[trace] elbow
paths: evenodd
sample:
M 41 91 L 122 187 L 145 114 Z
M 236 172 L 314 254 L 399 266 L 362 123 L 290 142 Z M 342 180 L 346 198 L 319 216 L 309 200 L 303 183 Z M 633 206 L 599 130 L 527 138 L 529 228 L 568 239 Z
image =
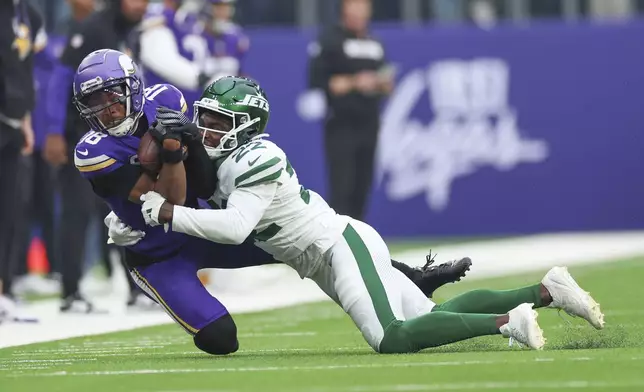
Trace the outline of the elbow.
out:
M 251 234 L 252 232 L 252 227 L 251 229 L 245 228 L 240 229 L 242 230 L 237 230 L 233 233 L 231 233 L 229 240 L 231 244 L 238 245 L 242 245 Z
M 239 230 L 232 236 L 231 241 L 234 245 L 240 245 L 245 242 L 247 238 L 251 235 L 252 231 L 252 229 L 248 229 L 244 228 L 241 230 Z
M 246 237 L 239 236 L 235 236 L 230 238 L 230 243 L 234 245 L 240 245 L 245 242 Z

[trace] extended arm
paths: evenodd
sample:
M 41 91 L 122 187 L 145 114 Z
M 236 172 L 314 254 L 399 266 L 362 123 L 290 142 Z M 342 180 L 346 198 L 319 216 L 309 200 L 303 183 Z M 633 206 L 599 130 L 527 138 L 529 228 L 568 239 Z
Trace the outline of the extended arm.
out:
M 229 244 L 242 244 L 255 228 L 271 203 L 277 189 L 277 183 L 273 182 L 250 187 L 239 188 L 233 191 L 228 200 L 227 208 L 219 210 L 212 210 L 196 209 L 171 205 L 157 194 L 151 193 L 145 195 L 145 201 L 142 207 L 142 211 L 147 224 L 157 224 L 170 223 L 173 231 L 180 232 L 215 242 Z

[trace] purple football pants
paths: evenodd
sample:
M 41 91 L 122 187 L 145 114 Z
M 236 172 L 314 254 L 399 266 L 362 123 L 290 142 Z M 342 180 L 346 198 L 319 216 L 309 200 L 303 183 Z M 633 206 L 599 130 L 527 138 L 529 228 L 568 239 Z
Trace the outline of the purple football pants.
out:
M 240 245 L 224 245 L 192 237 L 177 254 L 150 265 L 131 268 L 130 272 L 134 280 L 147 295 L 163 307 L 170 316 L 191 335 L 195 335 L 200 329 L 228 313 L 226 307 L 206 290 L 197 276 L 197 271 L 204 268 L 217 268 L 228 269 L 276 263 L 270 255 L 254 245 L 251 239 Z

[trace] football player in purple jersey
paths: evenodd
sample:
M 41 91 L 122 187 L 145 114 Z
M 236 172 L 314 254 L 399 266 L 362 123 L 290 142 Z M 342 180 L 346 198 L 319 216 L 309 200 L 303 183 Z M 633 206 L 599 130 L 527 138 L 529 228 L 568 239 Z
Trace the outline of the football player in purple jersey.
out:
M 254 245 L 252 238 L 238 246 L 218 244 L 180 233 L 167 232 L 163 226 L 147 227 L 140 211 L 140 196 L 154 189 L 174 204 L 198 208 L 198 199 L 206 200 L 214 193 L 216 177 L 197 126 L 186 118 L 187 105 L 182 93 L 171 84 L 158 84 L 145 88 L 141 72 L 130 56 L 117 51 L 104 49 L 93 52 L 82 61 L 74 77 L 74 105 L 91 130 L 75 146 L 74 162 L 78 170 L 91 184 L 94 192 L 108 204 L 112 212 L 106 220 L 109 226 L 126 225 L 135 240 L 115 243 L 126 248 L 126 263 L 132 277 L 147 295 L 163 307 L 170 316 L 192 336 L 196 347 L 211 354 L 228 354 L 237 350 L 238 344 L 235 323 L 223 304 L 210 295 L 197 276 L 197 271 L 204 268 L 233 268 L 276 263 L 270 255 Z M 141 137 L 149 131 L 160 144 L 161 170 L 153 175 L 141 167 L 138 154 Z M 446 283 L 458 280 L 466 272 L 461 268 L 435 268 L 433 273 L 426 273 L 393 261 L 395 268 L 405 267 L 420 274 L 416 285 L 431 283 L 435 289 Z
M 94 192 L 105 201 L 116 216 L 130 227 L 144 232 L 146 236 L 126 247 L 126 261 L 132 277 L 147 295 L 163 307 L 171 317 L 192 336 L 197 347 L 210 354 L 226 354 L 236 351 L 238 346 L 235 324 L 224 306 L 205 289 L 195 273 L 202 268 L 244 267 L 243 262 L 258 264 L 273 262 L 271 257 L 251 244 L 244 246 L 213 247 L 207 241 L 195 241 L 182 234 L 165 233 L 164 228 L 147 228 L 140 213 L 139 196 L 149 190 L 155 189 L 182 205 L 197 206 L 197 198 L 212 194 L 214 186 L 208 183 L 213 176 L 208 171 L 208 158 L 199 138 L 187 131 L 193 124 L 183 115 L 188 109 L 181 91 L 169 84 L 159 84 L 145 88 L 141 72 L 129 56 L 115 50 L 100 50 L 91 53 L 82 61 L 74 77 L 74 105 L 91 130 L 75 145 L 74 162 L 78 170 L 91 184 Z M 144 171 L 138 161 L 138 150 L 140 139 L 149 129 L 163 147 L 161 153 L 163 165 L 158 175 L 151 175 Z M 178 172 L 187 177 L 183 187 L 167 187 Z M 184 154 L 182 146 L 187 146 L 188 155 Z
M 208 45 L 211 52 L 212 56 L 206 63 L 206 72 L 212 76 L 211 82 L 223 76 L 239 76 L 244 74 L 243 62 L 250 45 L 249 39 L 243 32 L 242 28 L 232 21 L 235 9 L 236 0 L 207 0 L 202 12 L 204 18 L 206 35 L 208 39 Z
M 233 11 L 233 2 L 224 0 L 209 0 L 205 2 L 197 0 L 166 0 L 162 3 L 150 5 L 141 28 L 139 43 L 140 47 L 140 59 L 146 80 L 146 84 L 171 83 L 180 89 L 187 96 L 189 103 L 197 99 L 202 89 L 209 83 L 221 76 L 240 74 L 242 61 L 249 46 L 248 40 L 239 27 L 231 22 Z
M 171 83 L 183 91 L 199 90 L 211 77 L 203 71 L 203 65 L 209 54 L 207 42 L 198 19 L 201 8 L 201 0 L 166 0 L 162 2 L 150 5 L 142 23 L 139 41 L 140 47 L 140 60 L 147 85 L 163 83 Z
M 86 56 L 94 51 L 105 48 L 117 49 L 123 52 L 132 51 L 132 45 L 129 38 L 143 18 L 148 5 L 148 0 L 112 0 L 102 2 L 105 7 L 98 11 L 87 14 L 91 7 L 87 4 L 81 6 L 82 1 L 71 1 L 73 17 L 64 33 L 66 37 L 64 47 L 47 83 L 44 103 L 46 123 L 46 132 L 45 150 L 50 163 L 58 166 L 57 184 L 61 199 L 59 253 L 62 277 L 62 302 L 60 308 L 61 312 L 73 312 L 92 313 L 97 308 L 82 295 L 79 285 L 83 271 L 83 256 L 86 244 L 78 238 L 84 238 L 90 224 L 92 215 L 99 213 L 104 214 L 97 206 L 98 202 L 93 194 L 92 190 L 75 169 L 73 164 L 74 156 L 73 147 L 88 130 L 85 122 L 80 119 L 71 99 L 73 78 L 77 67 Z M 137 306 L 145 303 L 139 289 L 130 279 L 128 283 L 130 287 L 128 306 Z

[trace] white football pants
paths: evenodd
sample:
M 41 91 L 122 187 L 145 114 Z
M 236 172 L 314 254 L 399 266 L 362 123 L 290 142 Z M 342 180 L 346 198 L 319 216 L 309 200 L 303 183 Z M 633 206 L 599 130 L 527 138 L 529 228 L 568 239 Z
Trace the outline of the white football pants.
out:
M 404 321 L 431 312 L 435 304 L 424 295 L 418 287 L 403 274 L 392 266 L 389 250 L 380 235 L 370 226 L 365 223 L 352 219 L 343 233 L 341 239 L 330 248 L 324 255 L 325 260 L 320 268 L 311 278 L 328 295 L 348 313 L 371 347 L 378 352 L 386 327 L 394 320 Z

